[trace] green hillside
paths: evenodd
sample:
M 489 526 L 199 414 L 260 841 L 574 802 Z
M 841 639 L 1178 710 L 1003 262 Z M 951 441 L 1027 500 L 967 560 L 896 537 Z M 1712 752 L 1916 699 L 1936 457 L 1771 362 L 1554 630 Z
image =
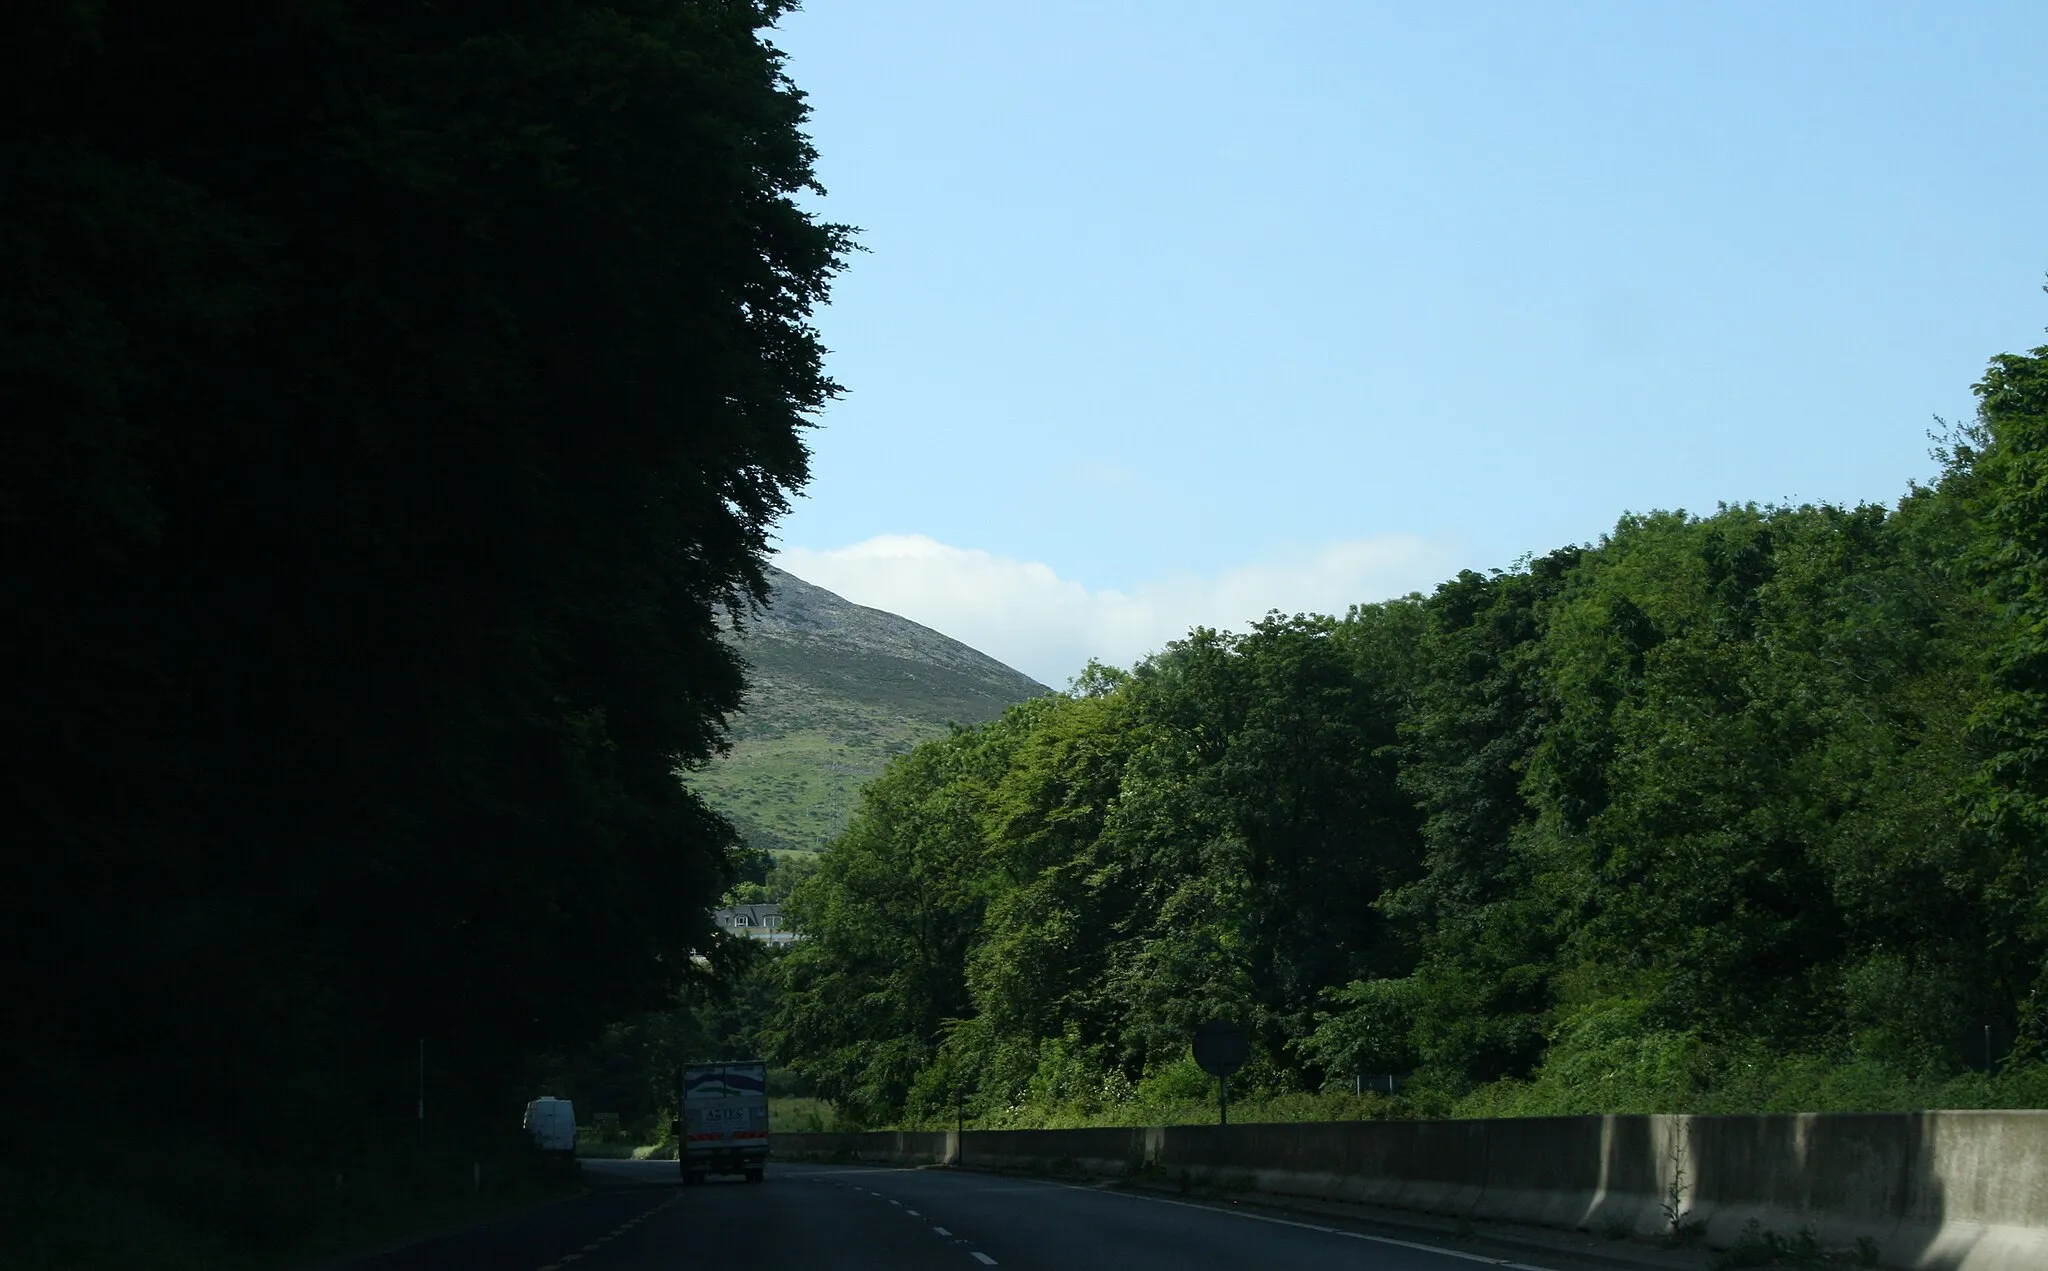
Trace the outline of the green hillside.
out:
M 752 619 L 737 643 L 752 667 L 746 707 L 732 722 L 733 750 L 689 779 L 738 827 L 750 846 L 768 850 L 815 850 L 844 827 L 861 786 L 891 758 L 947 731 L 949 723 L 973 724 L 994 718 L 1011 705 L 1048 691 L 1045 686 L 961 643 L 895 614 L 854 604 L 785 572 L 770 570 L 775 593 L 768 611 Z

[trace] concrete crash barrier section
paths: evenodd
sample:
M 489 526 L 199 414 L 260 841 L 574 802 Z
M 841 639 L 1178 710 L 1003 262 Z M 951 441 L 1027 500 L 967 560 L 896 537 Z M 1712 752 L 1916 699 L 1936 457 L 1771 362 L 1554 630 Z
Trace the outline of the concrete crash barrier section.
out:
M 1143 1168 L 1157 1153 L 1147 1142 L 1158 1131 L 1141 1128 L 1095 1128 L 1063 1130 L 1008 1130 L 970 1131 L 954 1136 L 946 1162 L 983 1168 L 1082 1173 L 1104 1177 L 1121 1177 Z
M 1707 1244 L 1735 1245 L 1749 1222 L 1787 1237 L 1809 1227 L 1828 1248 L 1874 1242 L 1882 1265 L 1928 1271 L 2040 1271 L 2048 1266 L 2048 1111 L 1992 1111 L 1741 1116 L 1625 1116 L 946 1132 L 777 1135 L 777 1156 L 912 1165 L 946 1164 L 1120 1177 L 1140 1171 L 1193 1184 L 1255 1189 L 1266 1194 L 1349 1201 L 1443 1215 L 1600 1232 L 1624 1228 L 1646 1237 L 1670 1233 L 1673 1219 L 1699 1226 Z
M 870 1132 L 833 1132 L 773 1133 L 770 1140 L 772 1159 L 805 1161 L 916 1166 L 942 1163 L 949 1157 L 951 1132 L 874 1131 Z

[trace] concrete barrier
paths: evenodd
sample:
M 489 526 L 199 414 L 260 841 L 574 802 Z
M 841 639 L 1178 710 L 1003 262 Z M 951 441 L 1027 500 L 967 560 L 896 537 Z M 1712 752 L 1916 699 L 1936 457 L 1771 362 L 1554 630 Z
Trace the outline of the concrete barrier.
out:
M 2040 1271 L 2048 1266 L 2048 1111 L 1741 1116 L 1631 1116 L 947 1132 L 777 1135 L 776 1155 L 910 1165 L 949 1164 L 1118 1177 L 1140 1170 L 1186 1182 L 1588 1231 L 1625 1229 L 1644 1236 L 1669 1233 L 1674 1220 L 1699 1226 L 1706 1242 L 1724 1248 L 1738 1241 L 1750 1221 L 1787 1237 L 1809 1227 L 1829 1248 L 1873 1244 L 1883 1265 L 1926 1271 Z
M 1056 1130 L 1012 1130 L 968 1131 L 956 1137 L 945 1162 L 980 1168 L 1006 1168 L 1060 1172 L 1080 1172 L 1101 1177 L 1121 1177 L 1143 1166 L 1148 1158 L 1148 1135 L 1157 1132 L 1135 1127 Z
M 950 1132 L 876 1131 L 872 1132 L 830 1132 L 776 1133 L 771 1138 L 771 1154 L 776 1159 L 827 1162 L 900 1165 L 920 1165 L 944 1163 L 952 1156 Z

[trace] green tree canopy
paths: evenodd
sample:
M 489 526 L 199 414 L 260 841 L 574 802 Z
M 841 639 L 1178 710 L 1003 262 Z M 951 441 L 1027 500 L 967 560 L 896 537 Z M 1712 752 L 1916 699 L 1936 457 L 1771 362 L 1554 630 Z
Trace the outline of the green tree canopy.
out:
M 816 189 L 802 101 L 765 36 L 780 0 L 621 0 L 612 4 L 149 4 L 12 5 L 0 24 L 0 452 L 7 599 L 0 622 L 11 883 L 0 891 L 1 991 L 31 1028 L 6 1029 L 5 1058 L 64 1108 L 147 1116 L 167 1089 L 279 1144 L 350 1118 L 410 1117 L 415 1041 L 423 1038 L 442 1116 L 473 1094 L 483 1118 L 503 1122 L 522 1057 L 662 1002 L 710 931 L 704 909 L 729 880 L 732 832 L 676 780 L 715 750 L 742 689 L 742 665 L 717 637 L 721 614 L 761 596 L 766 531 L 808 476 L 804 428 L 833 391 L 810 320 L 849 243 L 799 203 Z
M 1430 596 L 1354 608 L 1343 617 L 1272 617 L 1239 634 L 1199 629 L 1124 674 L 1096 667 L 1070 695 L 1042 700 L 908 761 L 872 789 L 859 826 L 833 847 L 803 895 L 809 945 L 787 964 L 776 1045 L 789 1062 L 834 1067 L 833 1055 L 888 1055 L 889 1080 L 862 1085 L 855 1114 L 871 1121 L 947 1116 L 957 1094 L 984 1117 L 1117 1116 L 1118 1102 L 1185 1087 L 1192 1026 L 1213 1014 L 1237 1018 L 1256 1040 L 1243 1084 L 1265 1092 L 1306 1091 L 1368 1071 L 1408 1074 L 1404 1111 L 1592 1111 L 1854 1107 L 2037 1100 L 2048 1087 L 2039 993 L 2047 950 L 2048 660 L 2043 651 L 2048 349 L 1992 361 L 1977 422 L 1946 443 L 1940 477 L 1888 507 L 1739 507 L 1625 516 L 1603 540 L 1447 581 Z M 911 923 L 850 908 L 858 879 L 897 876 L 880 847 L 910 837 L 956 881 L 942 957 L 883 952 Z M 851 968 L 913 966 L 946 991 L 919 996 L 843 989 Z M 972 779 L 923 780 L 941 756 Z

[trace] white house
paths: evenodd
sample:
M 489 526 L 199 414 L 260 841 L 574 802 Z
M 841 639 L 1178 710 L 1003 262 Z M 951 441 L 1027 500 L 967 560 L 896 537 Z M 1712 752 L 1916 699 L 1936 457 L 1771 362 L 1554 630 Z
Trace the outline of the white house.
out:
M 786 926 L 779 903 L 764 903 L 724 907 L 714 910 L 714 919 L 720 930 L 735 935 L 779 945 L 790 943 L 801 938 Z

